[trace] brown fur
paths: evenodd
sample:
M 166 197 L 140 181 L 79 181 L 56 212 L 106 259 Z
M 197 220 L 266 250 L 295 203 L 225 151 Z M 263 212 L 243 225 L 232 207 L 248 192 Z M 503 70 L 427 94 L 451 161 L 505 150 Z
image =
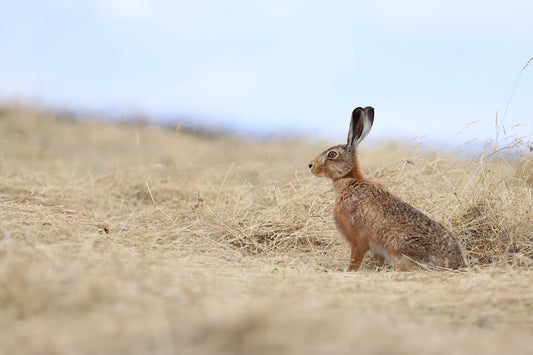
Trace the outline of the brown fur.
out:
M 334 210 L 334 217 L 337 228 L 351 244 L 351 258 L 348 270 L 358 270 L 366 252 L 370 249 L 378 256 L 378 262 L 381 266 L 386 260 L 399 270 L 408 270 L 422 266 L 451 269 L 457 269 L 465 266 L 464 258 L 461 246 L 457 238 L 441 224 L 434 221 L 415 208 L 388 192 L 380 185 L 365 179 L 359 166 L 356 150 L 358 144 L 371 128 L 366 126 L 366 133 L 362 133 L 361 127 L 356 127 L 362 111 L 356 114 L 357 108 L 354 112 L 350 129 L 361 130 L 357 133 L 349 132 L 348 144 L 331 147 L 312 160 L 309 166 L 313 174 L 332 179 L 336 198 Z M 366 124 L 373 125 L 373 109 L 371 110 L 372 117 Z M 329 154 L 333 151 L 334 155 Z

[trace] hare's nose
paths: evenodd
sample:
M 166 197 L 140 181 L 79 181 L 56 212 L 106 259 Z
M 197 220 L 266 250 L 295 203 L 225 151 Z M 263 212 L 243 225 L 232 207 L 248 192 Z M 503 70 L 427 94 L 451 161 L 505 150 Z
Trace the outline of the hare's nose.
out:
M 315 166 L 314 165 L 313 163 L 309 163 L 308 165 L 309 169 L 311 169 Z

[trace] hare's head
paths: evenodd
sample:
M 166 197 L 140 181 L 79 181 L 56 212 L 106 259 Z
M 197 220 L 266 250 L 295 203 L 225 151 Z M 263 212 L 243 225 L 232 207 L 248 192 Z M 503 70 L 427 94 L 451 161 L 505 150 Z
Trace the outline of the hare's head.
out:
M 336 180 L 340 178 L 351 176 L 355 177 L 355 171 L 359 169 L 357 161 L 357 149 L 358 145 L 369 133 L 373 123 L 374 115 L 374 110 L 371 106 L 363 108 L 359 107 L 353 111 L 346 145 L 340 145 L 329 148 L 320 154 L 309 163 L 309 167 L 312 173 L 317 176 L 326 177 Z

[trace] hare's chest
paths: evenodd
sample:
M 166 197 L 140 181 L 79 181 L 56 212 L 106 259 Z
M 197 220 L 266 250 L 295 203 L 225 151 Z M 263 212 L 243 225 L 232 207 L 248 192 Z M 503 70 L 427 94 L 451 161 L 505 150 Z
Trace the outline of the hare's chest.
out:
M 348 199 L 338 199 L 335 204 L 334 211 L 334 218 L 336 226 L 340 233 L 349 240 L 355 241 L 360 239 L 361 233 L 362 227 L 363 229 L 362 223 L 361 212 L 358 206 Z

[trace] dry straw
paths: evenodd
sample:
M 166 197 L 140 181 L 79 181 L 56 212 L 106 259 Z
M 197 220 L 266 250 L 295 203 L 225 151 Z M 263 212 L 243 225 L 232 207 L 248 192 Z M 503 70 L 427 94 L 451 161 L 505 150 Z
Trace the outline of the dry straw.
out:
M 96 122 L 83 125 L 44 119 L 40 115 L 4 108 L 2 126 L 3 165 L 2 198 L 5 214 L 23 206 L 41 211 L 30 214 L 48 224 L 46 218 L 64 218 L 64 224 L 53 226 L 59 230 L 67 229 L 80 238 L 87 229 L 77 230 L 71 224 L 81 221 L 129 244 L 132 237 L 138 236 L 147 243 L 175 236 L 176 241 L 185 245 L 200 238 L 211 252 L 224 250 L 243 255 L 265 255 L 288 259 L 307 254 L 320 267 L 339 266 L 346 247 L 334 228 L 331 218 L 333 195 L 328 181 L 311 177 L 304 169 L 306 161 L 322 148 L 319 144 L 291 143 L 247 143 L 228 138 L 213 139 L 192 136 L 185 133 L 143 128 L 140 139 L 140 129 L 133 127 L 107 126 Z M 496 264 L 531 265 L 533 258 L 533 228 L 531 190 L 533 180 L 532 157 L 527 141 L 521 137 L 506 137 L 502 140 L 487 143 L 483 150 L 468 157 L 395 145 L 363 150 L 361 157 L 369 178 L 380 182 L 394 193 L 452 229 L 461 239 L 470 265 Z M 13 214 L 13 225 L 28 223 L 28 214 Z
M 89 117 L 81 122 L 57 119 L 26 108 L 3 107 L 0 114 L 0 353 L 189 353 L 193 354 L 326 353 L 353 353 L 355 348 L 367 353 L 388 353 L 392 347 L 401 354 L 450 352 L 467 354 L 476 351 L 495 354 L 510 351 L 529 353 L 531 346 L 533 231 L 532 205 L 533 163 L 527 140 L 517 137 L 503 139 L 470 156 L 394 144 L 362 148 L 361 159 L 366 175 L 459 234 L 471 267 L 464 273 L 378 271 L 370 254 L 359 273 L 344 273 L 349 250 L 332 223 L 333 190 L 329 181 L 311 176 L 306 169 L 308 161 L 330 143 L 286 142 L 248 142 L 228 137 L 199 136 L 180 131 L 102 123 Z

